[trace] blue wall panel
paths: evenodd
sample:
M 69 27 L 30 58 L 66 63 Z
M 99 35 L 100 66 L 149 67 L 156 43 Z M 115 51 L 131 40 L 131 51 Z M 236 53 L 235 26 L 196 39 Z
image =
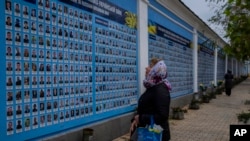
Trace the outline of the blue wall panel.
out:
M 193 66 L 192 50 L 190 47 L 190 42 L 192 39 L 192 33 L 184 29 L 158 12 L 151 8 L 150 7 L 148 12 L 149 18 L 148 26 L 149 38 L 149 60 L 155 57 L 159 58 L 164 60 L 168 68 L 168 78 L 173 88 L 171 92 L 171 97 L 173 98 L 182 96 L 193 92 L 193 74 L 192 70 Z M 182 24 L 187 27 L 187 28 L 192 28 L 179 18 L 157 3 L 151 0 L 150 3 L 163 12 L 169 16 Z
M 218 53 L 217 68 L 217 80 L 224 80 L 225 70 L 225 54 L 224 54 L 222 49 L 220 47 Z
M 89 1 L 85 0 L 80 1 L 58 0 L 2 0 L 0 3 L 1 13 L 1 22 L 3 34 L 0 35 L 0 41 L 4 44 L 2 50 L 0 50 L 1 62 L 4 66 L 0 70 L 0 78 L 7 81 L 0 81 L 0 88 L 2 92 L 1 106 L 0 110 L 3 114 L 0 118 L 1 122 L 0 135 L 1 139 L 10 141 L 36 139 L 42 137 L 62 132 L 113 117 L 134 110 L 135 105 L 138 97 L 137 64 L 137 40 L 136 17 L 137 5 L 133 0 L 125 1 L 121 1 L 93 0 Z M 12 9 L 7 9 L 9 4 Z

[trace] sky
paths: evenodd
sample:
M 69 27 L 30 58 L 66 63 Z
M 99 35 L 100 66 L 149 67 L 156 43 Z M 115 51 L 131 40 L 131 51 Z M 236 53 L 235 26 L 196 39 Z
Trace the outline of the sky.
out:
M 214 3 L 210 3 L 205 1 L 207 0 L 180 0 L 188 7 L 200 18 L 212 29 L 213 29 L 222 39 L 225 33 L 221 26 L 215 25 L 209 22 L 208 23 L 208 19 L 212 17 L 214 14 L 214 9 L 218 6 Z
M 205 22 L 207 22 L 208 19 L 212 16 L 212 12 L 209 12 L 210 9 L 207 2 L 204 0 L 180 0 L 186 5 L 195 13 Z

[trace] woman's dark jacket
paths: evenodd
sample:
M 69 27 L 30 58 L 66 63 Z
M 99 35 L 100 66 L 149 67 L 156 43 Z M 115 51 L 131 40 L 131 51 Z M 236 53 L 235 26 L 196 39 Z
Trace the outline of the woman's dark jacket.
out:
M 233 77 L 233 73 L 232 75 L 231 71 L 228 71 L 226 75 L 225 73 L 224 79 L 225 77 L 225 88 L 227 89 L 231 89 L 233 85 L 233 81 L 232 83 Z
M 155 123 L 158 125 L 162 125 L 160 126 L 164 129 L 163 134 L 163 136 L 162 141 L 166 141 L 170 139 L 170 133 L 168 121 L 169 112 L 170 100 L 170 94 L 168 89 L 165 84 L 166 83 L 161 83 L 159 84 L 147 89 L 141 96 L 139 99 L 138 106 L 139 122 L 140 125 L 138 126 L 143 126 L 143 127 L 150 124 L 150 116 L 152 116 L 153 115 Z

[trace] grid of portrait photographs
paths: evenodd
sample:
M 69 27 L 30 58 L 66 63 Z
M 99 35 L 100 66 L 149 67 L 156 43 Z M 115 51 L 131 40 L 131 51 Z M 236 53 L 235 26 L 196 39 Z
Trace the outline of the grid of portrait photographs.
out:
M 232 59 L 232 62 L 230 63 L 234 63 L 231 65 L 233 65 L 232 72 L 234 74 L 236 74 L 237 70 L 236 65 L 237 67 L 237 64 L 236 59 Z
M 154 36 L 153 38 L 149 38 L 149 59 L 156 57 L 164 60 L 167 66 L 168 74 L 168 79 L 171 83 L 173 89 L 172 89 L 171 93 L 175 94 L 180 93 L 188 93 L 192 87 L 193 83 L 192 64 L 192 50 L 190 47 L 184 46 L 178 43 L 156 35 L 151 35 L 149 36 Z
M 200 83 L 201 84 L 204 84 L 202 85 L 210 87 L 209 86 L 211 85 L 211 81 L 213 81 L 214 65 L 214 55 L 212 55 L 208 53 L 203 51 L 199 51 L 198 54 L 198 87 Z M 204 46 L 203 48 L 205 48 Z
M 44 0 L 38 0 L 36 5 L 32 7 L 18 1 L 5 0 L 5 16 L 6 22 L 5 26 L 6 42 L 6 114 L 6 127 L 7 135 L 24 132 L 86 117 L 123 108 L 136 102 L 137 96 L 137 56 L 136 30 L 109 20 L 109 27 L 102 27 L 102 25 L 94 25 L 93 14 L 56 1 Z M 95 33 L 95 40 L 91 39 Z
M 218 64 L 217 68 L 218 66 L 217 71 L 217 80 L 224 80 L 225 70 L 225 56 L 224 56 L 218 52 L 218 56 L 217 63 Z
M 127 27 L 123 25 L 119 25 L 113 22 L 109 22 L 109 25 L 107 26 L 100 25 L 95 28 L 95 64 L 96 62 L 95 72 L 96 88 L 95 86 L 96 95 L 95 100 L 96 98 L 97 105 L 96 109 L 97 113 L 104 112 L 114 108 L 124 107 L 128 105 L 135 104 L 137 100 L 137 73 L 136 60 L 137 56 L 136 39 L 136 31 Z

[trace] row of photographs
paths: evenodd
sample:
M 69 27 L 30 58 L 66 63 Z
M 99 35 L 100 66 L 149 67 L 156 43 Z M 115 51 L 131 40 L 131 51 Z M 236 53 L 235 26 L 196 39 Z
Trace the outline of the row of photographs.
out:
M 64 99 L 57 100 L 51 101 L 47 101 L 45 102 L 43 101 L 39 103 L 27 103 L 24 105 L 19 105 L 11 106 L 13 105 L 8 106 L 6 110 L 7 120 L 11 120 L 16 118 L 29 117 L 32 115 L 40 115 L 46 113 L 51 113 L 61 111 L 69 110 L 73 110 L 78 108 L 85 107 L 93 105 L 91 99 L 92 101 L 92 97 L 81 97 L 79 101 L 78 98 Z M 130 98 L 132 98 L 133 97 L 128 97 L 121 99 L 121 98 L 103 101 L 104 102 L 98 102 L 97 106 L 98 105 L 102 104 L 107 105 L 109 104 L 109 106 L 105 106 L 100 109 L 101 108 L 96 109 L 96 111 L 103 109 L 118 108 L 125 105 L 126 105 L 130 103 Z M 88 101 L 89 99 L 89 102 L 85 102 Z
M 185 57 L 185 59 L 178 57 L 172 57 L 168 56 L 165 54 L 160 53 L 156 53 L 150 52 L 149 56 L 150 58 L 154 58 L 155 57 L 160 58 L 164 60 L 166 60 L 166 65 L 172 68 L 174 68 L 180 66 L 175 64 L 180 63 L 185 67 L 188 67 L 191 63 L 192 65 L 192 60 L 191 56 L 189 56 Z
M 150 52 L 152 55 L 165 56 L 166 60 L 167 60 L 175 62 L 190 61 L 192 61 L 192 55 L 186 54 L 185 53 L 181 54 L 173 52 L 170 53 L 169 51 L 167 54 L 167 51 L 157 52 L 152 52 L 154 51 Z
M 39 31 L 37 32 L 46 31 L 47 34 L 48 33 L 55 30 L 48 29 L 47 26 L 53 25 L 54 27 L 56 26 L 63 27 L 66 29 L 79 30 L 83 30 L 83 28 L 85 32 L 87 31 L 91 31 L 91 27 L 90 25 L 91 21 L 83 22 L 77 22 L 80 20 L 76 19 L 73 19 L 65 17 L 59 16 L 58 17 L 54 14 L 51 15 L 50 13 L 46 12 L 46 16 L 44 20 L 43 19 L 43 15 L 44 15 L 43 11 L 39 11 L 39 15 L 38 19 L 34 18 L 29 22 L 29 19 L 26 19 L 22 17 L 15 17 L 6 14 L 6 18 L 5 23 L 6 27 L 9 28 L 13 27 L 18 30 L 22 29 L 27 31 L 27 30 L 31 29 L 33 31 Z M 44 30 L 45 25 L 44 27 L 42 24 L 42 23 L 46 24 L 46 29 L 47 30 Z M 24 20 L 23 21 L 23 22 L 20 21 Z M 39 25 L 38 23 L 39 21 Z
M 178 66 L 178 64 L 183 64 L 185 67 L 185 64 L 192 64 L 192 56 L 185 56 L 179 57 L 167 56 L 166 54 L 160 53 L 155 53 L 151 52 L 150 55 L 150 56 L 154 57 L 153 56 L 157 57 L 156 56 L 162 59 L 167 60 L 167 62 L 164 62 L 167 64 L 172 67 Z
M 19 118 L 23 116 L 26 117 L 31 115 L 37 115 L 39 111 L 39 114 L 55 112 L 55 111 L 67 109 L 73 109 L 76 107 L 82 107 L 88 105 L 92 105 L 91 100 L 89 103 L 85 101 L 89 100 L 90 100 L 91 96 L 89 99 L 85 97 L 87 100 L 86 100 L 82 97 L 80 98 L 79 99 L 77 98 L 63 99 L 51 101 L 43 101 L 39 103 L 32 103 L 34 104 L 27 103 L 24 105 L 14 105 L 16 106 L 9 105 L 7 108 L 7 119 L 13 119 L 13 117 L 15 117 Z M 60 105 L 59 103 L 60 101 Z
M 43 101 L 39 103 L 27 103 L 23 105 L 18 105 L 12 106 L 14 105 L 9 105 L 6 110 L 7 120 L 13 119 L 16 118 L 28 117 L 32 115 L 38 115 L 46 113 L 50 113 L 54 112 L 67 110 L 70 109 L 70 110 L 75 109 L 81 107 L 85 107 L 91 105 L 92 105 L 92 97 L 80 97 L 78 98 L 73 98 L 61 99 L 59 100 L 57 99 L 53 101 Z M 128 104 L 129 98 L 122 99 L 126 101 L 122 101 L 118 99 L 104 100 L 101 102 L 103 104 L 105 103 L 106 104 L 111 102 L 114 103 L 113 109 L 114 108 L 116 108 L 120 106 L 124 106 L 124 104 Z M 121 104 L 116 103 L 119 101 L 120 103 Z M 106 107 L 104 108 L 109 108 L 107 107 Z M 98 103 L 99 104 L 100 104 L 100 102 Z
M 81 96 L 85 96 L 92 95 L 92 91 L 93 91 L 91 86 L 83 86 L 81 87 L 67 87 L 61 88 L 61 87 L 58 89 L 54 87 L 52 88 L 26 89 L 28 90 L 16 90 L 15 94 L 14 96 L 14 91 L 8 90 L 6 96 L 7 94 L 6 104 L 8 105 L 26 103 L 39 101 L 42 102 L 46 100 L 54 100 L 68 98 L 76 98 Z M 96 102 L 114 99 L 122 97 L 127 97 L 136 96 L 135 93 L 136 88 L 135 81 L 133 84 L 129 83 L 125 84 L 128 86 L 121 87 L 123 86 L 117 87 L 112 87 L 114 88 L 108 87 L 106 89 L 104 85 L 102 85 L 96 86 L 95 91 L 97 92 L 95 92 L 97 96 L 96 98 Z M 85 103 L 88 103 L 87 99 L 85 99 Z M 126 92 L 126 94 L 123 93 Z M 82 99 L 79 100 L 82 101 Z M 91 101 L 93 100 L 88 100 Z
M 17 31 L 21 31 L 21 30 L 26 33 L 32 32 L 31 33 L 35 34 L 38 32 L 39 35 L 44 35 L 48 36 L 52 35 L 54 37 L 63 37 L 66 39 L 67 37 L 80 39 L 83 40 L 81 35 L 84 33 L 91 33 L 92 31 L 92 25 L 88 23 L 84 23 L 80 22 L 79 25 L 76 21 L 75 25 L 65 26 L 60 26 L 60 20 L 58 25 L 55 23 L 50 24 L 45 22 L 45 23 L 40 22 L 23 20 L 21 23 L 21 19 L 13 17 L 15 18 L 15 21 L 13 25 L 13 20 L 11 16 L 7 15 L 9 16 L 6 16 L 6 29 L 12 30 L 10 29 L 14 28 Z M 125 33 L 120 33 L 114 30 L 106 29 L 104 29 L 100 30 L 100 27 L 96 27 L 95 35 L 106 39 L 108 38 L 113 39 L 135 43 L 135 39 L 136 35 L 132 35 Z M 72 33 L 76 31 L 75 35 Z M 80 38 L 78 38 L 78 33 L 79 35 Z M 79 29 L 76 28 L 80 27 L 79 28 Z M 135 34 L 134 31 L 133 34 Z
M 165 44 L 166 48 L 161 48 L 157 46 L 149 45 L 150 46 L 152 51 L 159 53 L 162 52 L 162 51 L 170 54 L 173 53 L 179 54 L 192 55 L 192 49 L 185 46 L 181 45 L 177 43 L 176 44 L 180 46 L 174 46 L 166 45 Z
M 57 91 L 58 90 L 54 88 L 40 89 L 32 89 L 32 91 L 27 90 L 25 91 L 17 91 L 15 96 L 14 96 L 12 91 L 8 91 L 7 94 L 7 100 L 6 105 L 10 106 L 11 105 L 21 104 L 25 103 L 36 102 L 38 101 L 43 102 L 53 100 L 61 100 L 63 104 L 64 97 L 66 99 L 73 98 L 77 99 L 76 100 L 76 105 L 78 105 L 78 97 L 80 100 L 81 104 L 92 102 L 92 90 L 90 90 L 90 87 L 85 87 L 84 89 L 80 88 L 80 91 L 78 88 L 74 89 L 73 87 L 67 87 L 63 89 L 61 88 Z M 96 88 L 96 92 L 97 96 L 96 98 L 96 102 L 100 101 L 104 102 L 108 102 L 106 100 L 111 101 L 109 100 L 116 99 L 122 97 L 127 97 L 136 96 L 135 93 L 135 88 L 136 90 L 135 83 L 134 85 L 126 88 L 120 89 L 113 89 L 112 92 L 110 90 L 105 92 L 106 91 L 103 91 L 97 92 L 105 88 L 101 87 Z M 120 90 L 126 91 L 127 93 L 128 94 L 123 94 L 125 93 Z M 83 100 L 83 96 L 85 97 Z M 109 94 L 106 93 L 109 92 Z
M 24 33 L 23 36 L 20 32 L 16 32 L 15 34 L 15 38 L 13 40 L 13 35 L 12 31 L 6 31 L 6 44 L 10 44 L 11 45 L 13 44 L 18 45 L 22 45 L 22 42 L 24 46 L 28 46 L 33 44 L 37 44 L 42 47 L 44 47 L 45 44 L 47 48 L 48 47 L 62 48 L 63 46 L 64 45 L 59 46 L 55 45 L 56 46 L 52 46 L 53 44 L 53 39 L 56 41 L 56 36 L 51 36 L 54 38 L 52 39 L 49 38 L 51 37 L 46 38 L 42 35 L 36 36 L 37 34 L 35 33 L 29 36 L 27 33 Z M 66 35 L 70 37 L 68 38 L 64 38 L 64 40 L 68 41 L 79 41 L 87 43 L 92 43 L 92 39 L 91 34 L 84 34 L 80 33 L 78 36 L 78 32 L 76 32 L 70 31 L 69 35 Z M 64 46 L 64 48 L 67 48 L 67 46 Z M 61 40 L 63 39 L 62 37 Z M 55 41 L 54 43 L 56 43 Z M 68 45 L 67 43 L 66 45 Z M 60 41 L 60 38 L 59 39 Z M 14 41 L 16 42 L 13 42 Z
M 70 31 L 69 37 L 72 38 L 70 39 L 75 38 L 75 40 L 69 40 L 66 38 L 60 38 L 52 37 L 54 38 L 46 37 L 46 38 L 42 35 L 36 36 L 35 34 L 29 35 L 28 33 L 24 33 L 22 34 L 19 32 L 12 33 L 12 31 L 8 30 L 6 32 L 6 44 L 10 44 L 10 45 L 14 44 L 17 45 L 30 46 L 34 46 L 34 44 L 37 44 L 42 47 L 46 46 L 46 48 L 50 48 L 51 47 L 55 49 L 69 49 L 80 50 L 84 50 L 88 47 L 85 46 L 92 44 L 92 39 L 91 34 L 81 34 L 80 32 L 80 36 L 78 39 L 78 32 L 76 32 Z M 110 48 L 115 47 L 128 50 L 136 50 L 136 46 L 134 42 L 133 43 L 126 41 L 121 41 L 116 39 L 108 38 L 100 38 L 96 37 L 95 44 L 98 46 L 110 46 Z M 84 40 L 84 45 L 83 47 L 83 43 L 79 42 L 79 40 L 82 41 Z M 14 43 L 13 40 L 13 34 L 15 34 Z M 130 40 L 136 39 L 134 38 L 130 38 Z
M 85 107 L 69 110 L 68 110 L 57 112 L 47 114 L 35 115 L 31 117 L 22 118 L 14 120 L 8 120 L 7 122 L 7 126 L 6 131 L 7 129 L 7 135 L 10 135 L 16 133 L 20 133 L 22 132 L 36 129 L 40 127 L 40 128 L 48 126 L 55 124 L 57 124 L 61 122 L 65 122 L 81 118 L 88 116 L 91 116 L 93 113 L 93 109 L 90 105 L 89 107 Z
M 53 35 L 64 36 L 62 37 L 67 37 L 69 36 L 73 38 L 73 31 L 77 33 L 83 33 L 83 31 L 87 33 L 92 31 L 92 25 L 91 23 L 79 22 L 78 24 L 78 19 L 76 20 L 69 19 L 65 17 L 63 22 L 61 16 L 58 16 L 58 20 L 56 19 L 56 15 L 52 15 L 52 23 L 48 22 L 44 22 L 43 20 L 33 20 L 29 21 L 28 19 L 23 19 L 23 23 L 22 21 L 21 23 L 22 19 L 18 17 L 13 17 L 10 15 L 6 15 L 5 26 L 6 24 L 6 29 L 12 29 L 12 27 L 14 27 L 16 31 L 21 31 L 21 29 L 25 32 L 29 32 L 29 29 L 32 33 L 36 34 L 36 30 L 39 33 L 46 33 L 46 35 L 50 35 L 50 33 Z M 104 29 L 96 27 L 95 31 L 97 35 L 100 35 L 115 39 L 117 39 L 131 42 L 135 42 L 135 38 L 136 34 L 135 30 L 130 29 L 122 26 L 124 30 L 125 28 L 124 32 L 120 32 L 116 30 L 108 29 Z M 48 16 L 47 20 L 51 19 Z M 50 16 L 48 12 L 46 15 Z M 38 12 L 42 14 L 42 11 Z M 69 25 L 68 23 L 69 20 Z
M 7 70 L 6 72 L 8 79 L 5 80 L 14 79 L 11 78 L 15 77 L 11 74 L 15 74 L 15 76 L 19 76 L 28 77 L 31 73 L 34 77 L 38 75 L 44 75 L 45 71 L 47 76 L 51 77 L 53 76 L 55 80 L 59 80 L 59 75 L 63 75 L 67 76 L 69 75 L 78 77 L 82 75 L 92 75 L 92 67 L 90 66 L 80 66 L 80 71 L 77 66 L 76 68 L 77 65 L 68 65 L 64 66 L 64 64 L 52 64 L 48 63 L 44 65 L 43 63 L 39 63 L 39 69 L 36 68 L 36 64 L 32 62 L 32 71 L 29 70 L 29 67 L 24 67 L 24 72 L 20 70 L 22 70 L 22 68 L 19 62 L 17 62 L 17 65 L 14 73 L 12 72 L 13 68 L 11 67 L 11 63 L 8 62 Z M 99 76 L 114 76 L 114 74 L 110 74 L 115 72 L 115 76 L 118 75 L 122 76 L 125 74 L 126 76 L 129 72 L 130 76 L 134 76 L 130 74 L 135 74 L 136 72 L 136 67 L 127 67 L 129 66 L 124 67 L 110 66 L 106 66 L 102 64 L 103 65 L 97 66 L 96 66 L 94 70 L 98 77 Z M 68 80 L 67 79 L 67 77 L 61 78 L 60 76 L 60 80 Z M 29 65 L 28 63 L 24 62 L 24 65 Z M 79 80 L 80 81 L 82 81 L 81 76 Z M 65 70 L 66 67 L 69 70 Z M 105 81 L 107 80 L 103 79 L 101 79 Z M 59 66 L 59 69 L 56 68 Z M 53 69 L 52 71 L 52 67 L 53 65 Z
M 66 6 L 66 5 L 57 4 L 56 2 L 51 2 L 48 0 L 46 0 L 45 4 L 43 4 L 42 0 L 39 0 L 38 5 L 38 9 L 40 10 L 44 10 L 49 13 L 57 13 L 60 15 L 62 15 L 62 11 L 64 16 L 68 16 L 73 18 L 83 20 L 87 20 L 91 21 L 92 19 L 91 15 L 89 15 L 85 13 L 81 10 L 79 10 L 75 8 Z M 5 13 L 10 14 L 10 13 L 14 13 L 17 16 L 21 16 L 25 18 L 30 18 L 28 17 L 34 18 L 39 17 L 37 18 L 42 18 L 43 14 L 42 15 L 39 11 L 38 13 L 36 8 L 30 8 L 30 7 L 26 5 L 22 5 L 19 3 L 14 3 L 10 1 L 12 0 L 6 0 L 5 3 Z
M 78 85 L 82 83 L 86 84 L 87 83 L 92 83 L 92 75 L 89 74 L 79 75 L 70 74 L 66 75 L 50 75 L 46 74 L 46 78 L 44 74 L 38 74 L 40 75 L 33 74 L 32 76 L 28 75 L 23 75 L 22 77 L 21 74 L 14 76 L 9 76 L 9 74 L 6 78 L 6 83 L 7 89 L 11 89 L 14 85 L 16 89 L 20 89 L 23 86 L 27 87 L 32 86 L 32 87 L 37 86 L 37 87 L 42 85 L 42 86 L 46 84 L 46 86 L 60 84 L 74 84 Z M 136 81 L 137 79 L 137 75 L 136 77 L 135 73 L 130 73 L 129 72 L 130 76 L 127 76 L 127 72 L 126 74 L 108 74 L 110 75 L 97 74 L 95 78 L 95 82 L 100 82 L 104 84 L 106 83 L 108 84 L 112 82 L 119 82 Z
M 22 48 L 17 46 L 14 48 L 11 46 L 7 46 L 6 49 L 6 59 L 10 59 L 14 57 L 15 56 L 14 60 L 21 60 L 21 59 L 25 60 L 29 60 L 30 57 L 34 61 L 38 59 L 42 61 L 45 59 L 48 60 L 52 60 L 57 61 L 55 60 L 61 61 L 65 60 L 76 61 L 85 61 L 89 62 L 93 59 L 90 60 L 90 56 L 92 59 L 92 46 L 88 45 L 85 46 L 84 47 L 84 53 L 81 53 L 83 52 L 77 50 L 73 51 L 69 50 L 70 51 L 62 50 L 56 50 L 52 49 L 52 50 L 48 49 L 44 50 L 45 49 L 39 49 L 26 47 Z M 130 64 L 135 64 L 136 55 L 136 51 L 121 51 L 123 50 L 109 48 L 99 47 L 98 49 L 97 47 L 96 57 L 95 55 L 96 62 L 103 60 L 105 62 L 111 62 L 115 61 L 117 65 L 118 64 L 122 64 L 125 62 L 130 62 Z M 124 56 L 124 58 L 118 58 L 118 56 Z M 101 54 L 104 53 L 106 54 Z M 126 59 L 129 58 L 131 59 Z
M 178 54 L 182 54 L 191 55 L 190 51 L 186 51 L 188 50 L 192 50 L 192 49 L 185 46 L 180 45 L 177 43 L 175 44 L 180 46 L 175 46 L 165 45 L 167 44 L 163 45 L 166 47 L 164 48 L 162 48 L 158 46 L 150 45 L 149 46 L 151 47 L 152 51 L 160 53 L 160 52 L 165 51 L 167 53 L 171 54 L 173 52 Z
M 6 14 L 10 14 L 13 12 L 15 16 L 21 16 L 24 18 L 29 18 L 36 20 L 36 18 L 40 19 L 45 17 L 45 21 L 47 15 L 47 20 L 51 19 L 49 18 L 51 17 L 53 18 L 54 16 L 50 16 L 51 12 L 49 11 L 52 11 L 52 14 L 57 15 L 63 15 L 63 17 L 67 17 L 81 21 L 91 22 L 92 20 L 92 15 L 82 11 L 82 9 L 77 9 L 72 7 L 68 7 L 67 5 L 58 4 L 54 2 L 47 2 L 48 0 L 45 1 L 46 5 L 43 5 L 38 3 L 38 10 L 34 8 L 31 8 L 30 10 L 29 6 L 25 5 L 21 6 L 21 4 L 19 3 L 15 3 L 13 4 L 10 0 L 6 0 L 6 5 L 5 12 Z M 109 28 L 117 30 L 120 32 L 128 33 L 131 34 L 135 35 L 135 31 L 125 27 L 126 26 L 119 26 L 116 24 L 111 24 L 110 23 Z M 60 21 L 60 18 L 57 20 Z M 44 15 L 44 11 L 45 9 L 45 13 Z
M 45 111 L 45 106 L 47 110 L 58 105 L 54 100 L 53 104 L 48 102 L 47 107 L 44 103 L 40 103 L 40 109 L 36 108 L 38 103 L 33 103 L 32 108 L 32 110 L 30 106 L 32 105 L 25 105 L 25 107 L 24 111 L 25 111 L 27 115 L 23 117 L 21 116 L 16 116 L 16 118 L 9 117 L 7 120 L 7 125 L 6 129 L 7 131 L 7 135 L 10 135 L 15 133 L 13 132 L 19 133 L 24 131 L 28 131 L 40 127 L 44 127 L 48 126 L 62 122 L 79 119 L 84 117 L 93 115 L 93 110 L 97 111 L 96 112 L 96 114 L 104 112 L 106 112 L 109 110 L 121 108 L 131 103 L 129 99 L 120 99 L 122 100 L 110 101 L 106 103 L 96 105 L 95 110 L 92 105 L 88 105 L 80 107 L 69 108 L 61 111 L 55 110 L 47 112 L 43 112 L 44 109 Z M 17 106 L 16 115 L 22 114 L 21 106 Z M 8 107 L 7 112 L 8 110 L 7 115 L 9 114 L 13 114 L 13 112 L 12 107 Z M 31 115 L 27 113 L 31 112 L 35 114 Z M 65 101 L 60 101 L 60 103 L 62 102 L 63 103 Z M 38 112 L 39 110 L 39 114 L 37 114 Z
M 151 50 L 156 53 L 163 53 L 169 55 L 176 56 L 176 55 L 180 56 L 178 55 L 185 56 L 191 56 L 192 54 L 192 53 L 191 49 L 187 48 L 184 46 L 181 48 L 175 47 L 171 47 L 164 49 L 154 46 L 150 46 L 150 50 Z M 183 49 L 184 48 L 186 49 Z

